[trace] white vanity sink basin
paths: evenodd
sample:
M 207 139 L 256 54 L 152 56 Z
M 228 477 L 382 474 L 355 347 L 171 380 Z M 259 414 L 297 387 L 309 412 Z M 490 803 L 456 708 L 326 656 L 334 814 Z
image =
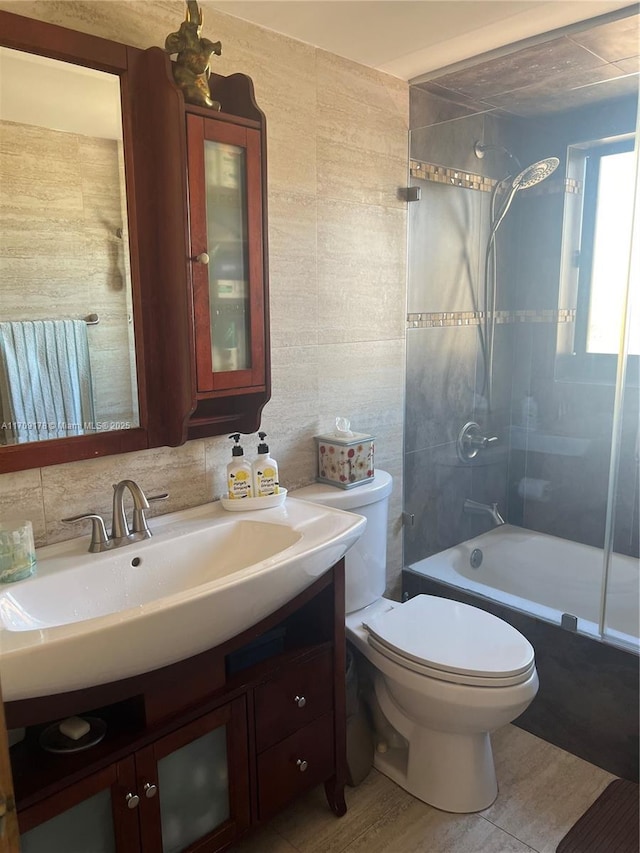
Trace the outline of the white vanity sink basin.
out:
M 288 498 L 282 507 L 230 514 L 214 503 L 150 520 L 153 538 L 100 554 L 88 554 L 88 536 L 39 549 L 37 575 L 24 581 L 0 587 L 0 673 L 5 701 L 80 689 L 143 673 L 178 661 L 222 643 L 264 618 L 294 597 L 339 560 L 363 532 L 366 521 L 359 516 Z
M 41 561 L 37 579 L 0 592 L 0 625 L 10 631 L 27 631 L 66 625 L 145 606 L 160 599 L 194 590 L 207 583 L 225 578 L 280 553 L 300 540 L 302 534 L 285 525 L 232 518 L 198 530 L 176 535 L 168 542 L 162 537 L 154 537 L 144 546 L 133 544 L 103 555 L 83 555 L 70 561 L 68 553 L 47 557 L 43 573 Z

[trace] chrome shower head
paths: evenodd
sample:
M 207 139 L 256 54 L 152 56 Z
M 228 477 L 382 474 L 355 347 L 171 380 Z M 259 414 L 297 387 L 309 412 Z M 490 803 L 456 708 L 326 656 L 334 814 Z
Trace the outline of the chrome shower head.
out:
M 512 181 L 512 187 L 515 191 L 526 189 L 543 181 L 551 175 L 556 170 L 559 165 L 559 159 L 555 157 L 550 157 L 532 164 L 520 172 Z
M 550 157 L 534 163 L 524 169 L 514 177 L 508 176 L 497 183 L 494 189 L 493 199 L 498 190 L 509 187 L 505 200 L 493 222 L 489 240 L 489 246 L 493 241 L 498 229 L 509 209 L 517 192 L 535 185 L 543 181 L 555 171 L 559 164 L 559 159 L 555 157 Z

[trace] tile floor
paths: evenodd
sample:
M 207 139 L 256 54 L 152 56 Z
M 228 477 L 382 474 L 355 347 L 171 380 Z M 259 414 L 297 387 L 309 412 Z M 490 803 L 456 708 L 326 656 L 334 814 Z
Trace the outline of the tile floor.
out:
M 500 793 L 495 803 L 483 812 L 469 815 L 456 815 L 443 812 L 418 801 L 374 769 L 357 789 L 347 788 L 347 814 L 339 820 L 328 809 L 322 788 L 313 790 L 233 850 L 243 853 L 532 853 L 554 853 L 561 838 L 615 777 L 608 773 L 514 726 L 507 726 L 492 736 Z

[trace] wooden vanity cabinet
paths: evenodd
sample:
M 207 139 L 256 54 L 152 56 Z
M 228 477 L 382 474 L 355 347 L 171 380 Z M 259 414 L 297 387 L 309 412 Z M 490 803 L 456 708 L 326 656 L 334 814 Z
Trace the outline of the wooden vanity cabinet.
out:
M 135 790 L 135 760 L 131 757 L 113 764 L 63 789 L 19 813 L 20 840 L 22 853 L 53 853 L 58 852 L 75 853 L 91 849 L 91 842 L 100 844 L 98 849 L 107 853 L 140 853 L 139 821 L 137 808 L 130 808 L 128 803 Z
M 178 729 L 135 754 L 137 790 L 141 793 L 140 822 L 142 851 L 167 850 L 213 851 L 223 849 L 244 832 L 250 824 L 246 714 L 245 699 L 241 697 Z
M 214 853 L 228 848 L 252 828 L 267 820 L 303 792 L 323 782 L 330 806 L 337 815 L 345 814 L 344 789 L 346 779 L 345 706 L 344 568 L 343 560 L 290 603 L 222 646 L 156 672 L 75 693 L 6 703 L 8 727 L 28 726 L 26 740 L 10 750 L 23 853 L 149 853 Z M 101 743 L 83 752 L 61 756 L 44 752 L 38 745 L 39 734 L 51 721 L 75 714 L 98 715 L 107 721 L 107 735 Z
M 245 701 L 242 697 L 192 721 L 131 755 L 19 812 L 19 821 L 23 853 L 87 853 L 93 849 L 113 853 L 144 853 L 148 851 L 215 851 L 224 849 L 250 826 L 249 788 L 247 772 L 247 729 Z

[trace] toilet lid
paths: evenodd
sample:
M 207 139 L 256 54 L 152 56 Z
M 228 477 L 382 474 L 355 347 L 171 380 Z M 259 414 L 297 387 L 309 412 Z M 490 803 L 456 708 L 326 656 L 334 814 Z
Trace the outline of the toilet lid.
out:
M 418 595 L 409 601 L 363 623 L 373 637 L 400 657 L 441 671 L 485 678 L 503 678 L 522 674 L 530 670 L 534 662 L 534 649 L 525 637 L 509 624 L 487 612 L 459 602 L 427 595 Z

